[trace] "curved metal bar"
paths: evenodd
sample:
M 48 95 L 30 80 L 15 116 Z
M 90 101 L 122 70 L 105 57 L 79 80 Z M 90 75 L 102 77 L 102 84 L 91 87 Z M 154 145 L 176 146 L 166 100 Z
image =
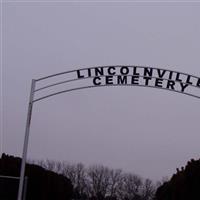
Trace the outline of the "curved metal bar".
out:
M 85 86 L 71 89 L 65 90 L 58 92 L 50 94 L 40 98 L 34 100 L 33 102 L 37 102 L 44 99 L 60 94 L 69 92 L 79 90 L 92 88 L 101 87 L 106 87 L 121 86 L 125 87 L 126 86 L 144 87 L 146 87 L 160 89 L 166 90 L 178 93 L 187 95 L 193 97 L 200 99 L 200 96 L 194 95 L 189 93 L 185 93 L 178 91 L 165 88 L 161 88 L 153 86 L 139 85 L 125 84 L 127 85 L 118 84 L 108 85 L 104 84 L 106 85 L 101 85 L 95 86 L 97 85 L 89 86 Z
M 34 91 L 35 92 L 40 91 L 44 89 L 52 87 L 58 85 L 66 83 L 76 81 L 81 79 L 79 79 L 75 78 L 77 79 L 72 79 L 64 81 L 59 82 L 52 84 L 39 88 Z M 86 78 L 82 78 L 82 79 L 91 78 L 89 77 L 84 77 Z
M 117 67 L 117 68 L 124 67 L 130 67 L 145 68 L 150 68 L 154 70 L 164 70 L 168 72 L 173 72 L 182 74 L 188 76 L 188 75 L 194 78 L 197 78 L 198 80 L 199 77 L 185 73 L 177 71 L 170 70 L 168 69 L 158 68 L 146 66 L 142 66 L 126 65 L 117 65 L 115 66 L 99 66 L 88 68 L 82 68 L 74 70 L 67 71 L 59 73 L 53 74 L 48 76 L 42 77 L 38 79 L 34 79 L 37 81 L 36 82 L 46 79 L 61 75 L 66 74 L 73 73 L 71 72 L 76 72 L 78 70 L 85 70 L 98 68 L 102 68 Z
M 96 76 L 92 76 L 88 77 L 84 77 L 80 79 L 76 78 L 77 79 L 72 79 L 64 81 L 59 82 L 52 84 L 36 89 L 34 92 L 40 91 L 44 89 L 52 87 L 58 85 L 70 82 L 81 80 L 93 78 L 98 77 Z M 149 78 L 149 76 L 136 75 L 139 77 L 145 78 Z M 192 87 L 200 88 L 198 86 L 190 84 L 191 88 Z M 150 78 L 155 79 L 159 77 L 151 76 Z M 123 75 L 121 76 L 125 76 L 130 77 L 134 75 Z M 100 77 L 105 77 L 108 75 L 100 75 L 102 76 L 97 76 Z M 120 76 L 122 75 L 111 75 L 114 77 Z M 161 78 L 163 80 L 169 80 L 171 79 Z M 175 82 L 179 82 L 181 81 L 173 80 Z M 186 82 L 182 82 L 182 83 L 187 84 Z

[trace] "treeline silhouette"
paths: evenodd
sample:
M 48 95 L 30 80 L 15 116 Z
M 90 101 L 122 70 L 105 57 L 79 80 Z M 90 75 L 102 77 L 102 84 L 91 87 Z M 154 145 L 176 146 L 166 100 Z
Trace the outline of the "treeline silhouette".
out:
M 31 164 L 26 164 L 26 170 L 25 174 L 28 178 L 27 185 L 27 192 L 26 199 L 29 200 L 68 200 L 72 199 L 73 191 L 73 187 L 70 180 L 64 176 L 43 168 L 37 165 Z M 2 154 L 0 161 L 0 175 L 9 176 L 19 177 L 20 173 L 21 159 L 13 156 L 5 155 L 7 154 Z M 0 178 L 0 200 L 16 200 L 17 198 L 18 187 L 19 181 L 11 179 L 4 179 Z
M 71 164 L 67 162 L 59 162 L 47 160 L 45 161 L 34 161 L 34 163 L 40 165 L 46 169 L 54 171 L 67 177 L 70 179 L 74 188 L 73 199 L 78 200 L 152 200 L 156 191 L 156 187 L 150 179 L 144 179 L 136 174 L 130 173 L 125 173 L 119 169 L 111 169 L 102 165 L 93 165 L 87 168 L 81 163 L 75 164 Z
M 181 167 L 181 169 L 177 169 L 176 175 L 175 173 L 170 180 L 171 181 L 166 182 L 157 189 L 156 196 L 156 200 L 200 200 L 200 159 L 198 160 L 191 159 L 187 164 L 186 167 Z
M 156 188 L 152 181 L 148 179 L 144 179 L 136 174 L 130 173 L 125 173 L 119 169 L 111 169 L 102 165 L 94 165 L 86 168 L 82 163 L 72 164 L 65 162 L 59 162 L 47 160 L 45 161 L 29 161 L 30 164 L 26 164 L 26 176 L 28 177 L 27 194 L 27 200 L 65 200 L 71 199 L 76 200 L 152 200 L 155 194 Z M 3 154 L 0 160 L 0 175 L 19 177 L 21 159 L 11 156 Z M 9 180 L 3 181 L 0 178 L 0 199 L 5 200 L 16 200 L 18 187 L 18 183 Z
M 66 162 L 60 162 L 48 160 L 36 161 L 29 161 L 30 164 L 26 164 L 26 176 L 28 177 L 27 196 L 26 200 L 108 200 L 200 200 L 200 160 L 195 160 L 193 159 L 187 163 L 186 167 L 181 167 L 181 169 L 176 172 L 169 181 L 164 181 L 158 185 L 153 183 L 151 180 L 143 178 L 133 173 L 126 173 L 119 169 L 111 169 L 102 165 L 93 165 L 86 168 L 82 163 L 74 164 Z M 13 156 L 2 154 L 0 161 L 0 175 L 19 177 L 21 159 Z M 0 200 L 16 200 L 18 188 L 18 180 L 0 179 Z

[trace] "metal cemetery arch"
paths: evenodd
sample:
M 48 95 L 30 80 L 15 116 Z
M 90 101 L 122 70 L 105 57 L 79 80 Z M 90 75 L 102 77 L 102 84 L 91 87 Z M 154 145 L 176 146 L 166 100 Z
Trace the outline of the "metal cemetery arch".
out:
M 26 125 L 22 160 L 21 167 L 19 188 L 18 195 L 18 200 L 22 200 L 23 185 L 24 181 L 25 168 L 27 153 L 31 119 L 33 104 L 40 101 L 53 96 L 60 94 L 77 90 L 99 87 L 112 86 L 135 86 L 155 88 L 162 89 L 184 94 L 192 97 L 200 99 L 200 77 L 179 72 L 175 71 L 157 68 L 138 66 L 100 66 L 98 67 L 87 68 L 81 69 L 68 71 L 32 80 Z M 62 79 L 63 80 L 57 80 L 57 78 Z M 48 83 L 49 80 L 52 83 Z

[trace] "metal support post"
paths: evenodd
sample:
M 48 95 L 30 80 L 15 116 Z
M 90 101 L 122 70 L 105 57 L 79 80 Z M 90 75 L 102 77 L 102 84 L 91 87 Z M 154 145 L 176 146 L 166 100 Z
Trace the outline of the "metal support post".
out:
M 23 190 L 24 181 L 25 169 L 27 155 L 28 143 L 30 128 L 32 112 L 34 96 L 35 86 L 35 80 L 33 79 L 32 81 L 30 95 L 28 109 L 26 125 L 25 132 L 24 142 L 23 151 L 22 159 L 21 164 L 20 179 L 18 193 L 18 200 L 22 200 Z
M 25 176 L 24 184 L 23 193 L 23 200 L 26 200 L 27 188 L 28 178 L 29 177 Z

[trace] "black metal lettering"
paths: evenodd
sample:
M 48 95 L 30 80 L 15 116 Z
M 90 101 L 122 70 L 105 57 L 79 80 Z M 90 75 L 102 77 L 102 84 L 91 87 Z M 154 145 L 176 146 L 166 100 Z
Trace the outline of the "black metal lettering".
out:
M 197 82 L 197 87 L 200 87 L 200 77 Z
M 143 77 L 145 81 L 145 85 L 148 86 L 149 84 L 149 80 L 153 79 L 150 77 Z
M 140 84 L 139 83 L 139 76 L 132 76 L 131 80 L 131 84 L 136 85 Z
M 145 67 L 144 70 L 144 76 L 148 76 L 152 77 L 153 75 L 153 70 L 154 69 L 150 68 Z
M 103 67 L 99 68 L 95 68 L 95 76 L 103 76 L 104 75 L 104 71 Z
M 112 85 L 113 83 L 113 76 L 107 76 L 105 77 L 106 83 L 106 85 Z
M 173 71 L 170 71 L 169 74 L 169 79 L 171 80 L 173 75 Z
M 160 78 L 161 78 L 165 75 L 166 71 L 166 70 L 157 69 L 159 79 Z
M 170 89 L 175 90 L 174 85 L 175 87 L 175 81 L 171 80 L 168 80 L 167 85 L 167 89 Z
M 88 68 L 88 77 L 91 77 L 91 70 L 92 69 Z
M 127 76 L 117 76 L 117 84 L 127 84 Z
M 163 79 L 157 78 L 155 80 L 155 87 L 163 88 L 162 87 Z
M 181 86 L 181 92 L 184 92 L 185 90 L 189 85 L 190 84 L 185 84 L 181 82 L 180 84 Z
M 129 74 L 129 68 L 127 67 L 121 67 L 120 69 L 120 73 L 123 75 L 125 75 Z
M 180 78 L 180 73 L 177 73 L 176 76 L 176 81 L 182 82 L 182 80 Z
M 133 75 L 138 76 L 141 74 L 137 73 L 137 67 L 134 67 L 133 70 Z
M 78 79 L 83 78 L 84 78 L 84 75 L 81 75 L 80 70 L 77 70 L 77 75 Z
M 110 67 L 108 68 L 108 73 L 109 75 L 115 75 L 116 74 L 116 71 L 115 72 L 116 68 L 115 67 Z M 111 71 L 111 70 L 113 70 Z M 112 72 L 113 71 L 113 72 Z
M 94 77 L 93 80 L 93 84 L 96 85 L 101 85 L 101 77 Z M 96 81 L 99 80 L 99 82 Z
M 191 77 L 189 74 L 187 77 L 186 83 L 188 84 L 192 84 L 190 85 L 194 84 L 190 81 Z

